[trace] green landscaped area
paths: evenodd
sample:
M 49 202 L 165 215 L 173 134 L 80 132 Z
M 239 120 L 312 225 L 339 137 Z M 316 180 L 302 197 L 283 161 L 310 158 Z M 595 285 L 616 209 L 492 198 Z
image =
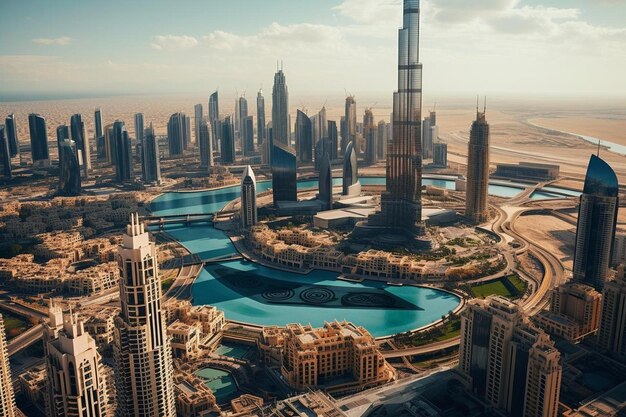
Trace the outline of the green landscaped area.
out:
M 175 280 L 175 277 L 170 277 L 172 278 L 162 279 L 161 282 L 162 292 L 165 292 L 171 287 Z
M 28 330 L 32 325 L 29 321 L 20 316 L 14 314 L 6 310 L 0 309 L 0 313 L 2 314 L 4 324 L 7 340 L 10 340 Z
M 522 297 L 525 293 L 527 289 L 527 283 L 516 274 L 512 274 L 498 279 L 476 285 L 469 286 L 469 289 L 472 295 L 477 298 L 484 298 L 490 295 L 498 295 L 506 297 L 506 298 L 515 299 Z
M 434 343 L 450 339 L 459 336 L 461 324 L 460 318 L 454 317 L 446 321 L 446 323 L 442 326 L 438 326 L 413 334 L 400 334 L 395 336 L 394 341 L 401 344 L 416 347 L 432 343 Z

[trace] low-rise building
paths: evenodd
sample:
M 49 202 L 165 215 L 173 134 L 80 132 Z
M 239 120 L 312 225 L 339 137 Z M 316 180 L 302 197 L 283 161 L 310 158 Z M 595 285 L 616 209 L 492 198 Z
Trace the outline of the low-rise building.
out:
M 202 379 L 197 377 L 192 374 L 180 372 L 174 375 L 174 383 L 176 399 L 175 398 L 177 414 L 182 416 L 191 417 L 206 417 L 220 414 L 220 409 L 216 402 L 215 396 L 211 390 Z
M 200 332 L 196 324 L 187 324 L 177 320 L 167 327 L 167 333 L 171 341 L 172 353 L 174 357 L 179 359 L 188 360 L 196 356 L 199 352 Z

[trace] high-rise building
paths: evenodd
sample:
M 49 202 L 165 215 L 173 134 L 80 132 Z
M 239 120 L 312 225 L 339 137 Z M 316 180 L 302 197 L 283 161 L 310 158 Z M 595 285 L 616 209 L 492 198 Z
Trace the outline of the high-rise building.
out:
M 393 138 L 390 142 L 387 154 L 386 183 L 386 192 L 381 195 L 381 212 L 379 218 L 382 224 L 389 228 L 413 234 L 418 233 L 422 230 L 421 217 L 422 213 L 421 196 L 422 173 L 421 158 L 421 114 L 422 92 L 422 65 L 419 61 L 419 0 L 404 0 L 403 13 L 403 26 L 398 33 L 398 90 L 394 93 L 393 106 Z
M 133 171 L 131 142 L 127 131 L 123 121 L 117 120 L 113 123 L 112 147 L 112 151 L 115 156 L 115 165 L 116 181 L 120 183 L 131 180 Z
M 275 141 L 272 150 L 272 179 L 273 201 L 275 206 L 280 201 L 297 201 L 297 160 L 295 150 L 279 141 Z
M 59 145 L 59 193 L 64 196 L 76 196 L 80 195 L 81 189 L 81 170 L 77 155 L 78 153 L 74 141 L 66 138 L 61 141 Z
M 319 186 L 318 199 L 322 202 L 324 206 L 324 210 L 328 210 L 332 208 L 333 202 L 333 186 L 332 169 L 328 153 L 324 153 L 321 157 L 319 172 Z
M 336 160 L 338 157 L 338 134 L 336 121 L 327 121 L 327 128 L 328 136 L 330 147 L 330 151 L 329 156 L 331 160 Z
M 113 130 L 114 124 L 110 124 L 105 126 L 104 131 L 104 146 L 103 146 L 105 155 L 105 159 L 110 165 L 115 165 L 116 159 L 115 161 L 116 156 L 113 150 Z
M 562 370 L 559 360 L 560 354 L 547 334 L 530 324 L 518 305 L 500 296 L 491 296 L 484 300 L 474 299 L 469 302 L 461 317 L 461 338 L 459 358 L 459 370 L 466 378 L 474 393 L 512 417 L 557 417 Z
M 384 120 L 380 120 L 377 126 L 377 159 L 380 160 L 386 159 L 387 145 L 388 140 L 387 133 L 388 129 L 387 128 L 387 124 Z
M 246 229 L 257 224 L 257 214 L 256 191 L 256 181 L 254 173 L 251 167 L 248 165 L 243 173 L 241 184 L 241 214 L 242 228 Z
M 5 179 L 12 179 L 12 174 L 11 157 L 9 143 L 7 137 L 5 133 L 6 130 L 4 125 L 0 125 L 0 164 L 2 164 L 2 173 Z
M 85 129 L 81 114 L 75 114 L 71 116 L 70 130 L 72 139 L 76 145 L 76 149 L 80 166 L 84 177 L 88 177 L 88 172 L 91 168 L 90 146 L 88 138 L 85 133 Z
M 254 152 L 254 127 L 253 116 L 246 116 L 242 121 L 241 125 L 242 127 L 242 135 L 241 133 L 242 141 L 242 153 L 246 156 L 251 156 Z
M 143 113 L 137 113 L 134 115 L 135 131 L 136 140 L 135 143 L 135 158 L 140 164 L 142 161 L 143 153 L 142 148 L 144 144 L 144 117 Z
M 239 97 L 236 103 L 235 120 L 235 126 L 234 124 L 236 138 L 241 142 L 241 149 L 243 153 L 244 147 L 243 141 L 244 125 L 244 121 L 247 116 L 248 118 L 248 106 L 247 99 L 243 96 Z
M 59 145 L 66 139 L 70 139 L 70 131 L 68 126 L 66 125 L 61 125 L 57 127 L 56 132 L 57 142 L 57 146 L 61 146 Z M 59 155 L 59 160 L 61 159 L 61 155 Z
M 210 126 L 205 117 L 200 123 L 200 126 L 198 144 L 200 152 L 200 166 L 209 170 L 213 165 L 213 145 L 211 135 L 211 131 Z
M 423 159 L 429 159 L 433 158 L 433 146 L 438 137 L 438 127 L 436 123 L 436 112 L 430 111 L 428 117 L 424 118 L 422 125 L 422 149 Z
M 194 133 L 195 141 L 198 145 L 199 144 L 200 132 L 200 127 L 202 122 L 204 118 L 203 113 L 203 108 L 202 104 L 196 104 L 194 107 Z
M 220 145 L 219 141 L 221 137 L 220 119 L 219 110 L 219 96 L 218 91 L 213 92 L 209 97 L 208 110 L 209 122 L 211 126 L 213 145 L 213 149 L 219 150 Z
M 17 417 L 12 378 L 10 367 L 7 344 L 3 318 L 0 313 L 0 416 L 5 417 Z
M 470 136 L 468 147 L 467 170 L 467 184 L 465 208 L 465 216 L 472 221 L 478 223 L 487 221 L 489 217 L 488 198 L 489 164 L 489 147 L 490 129 L 485 117 L 485 112 L 480 113 L 477 109 L 477 116 L 471 127 Z
M 361 190 L 361 185 L 358 179 L 358 172 L 357 157 L 354 142 L 350 142 L 345 150 L 343 169 L 343 195 L 347 195 L 352 196 L 360 194 Z
M 601 313 L 602 295 L 590 286 L 574 282 L 570 282 L 553 289 L 551 296 L 551 306 L 549 311 L 542 311 L 533 317 L 533 321 L 550 334 L 574 342 L 578 342 L 588 336 L 596 334 L 599 326 Z
M 31 147 L 32 162 L 34 167 L 45 167 L 50 166 L 50 157 L 49 152 L 47 132 L 45 118 L 37 114 L 31 113 L 29 116 L 29 128 Z
M 155 135 L 152 125 L 150 123 L 150 127 L 146 129 L 143 136 L 142 157 L 142 173 L 144 182 L 151 183 L 153 182 L 159 184 L 161 183 L 160 158 L 160 154 L 158 140 Z
M 266 127 L 265 108 L 265 102 L 262 90 L 259 90 L 257 97 L 257 144 L 260 149 L 265 140 L 266 136 L 265 125 Z
M 273 134 L 272 138 L 273 142 L 270 142 L 270 146 L 278 142 L 288 146 L 290 145 L 290 128 L 288 90 L 285 75 L 282 69 L 279 69 L 274 76 L 274 82 L 272 96 L 272 124 Z
M 374 122 L 374 118 L 371 109 L 366 109 L 363 120 L 363 136 L 365 143 L 365 159 L 368 164 L 373 164 L 377 162 L 378 158 L 378 154 L 377 135 L 378 131 L 376 126 Z
M 94 140 L 96 144 L 97 160 L 106 160 L 107 152 L 105 148 L 106 141 L 105 143 L 103 124 L 102 112 L 100 108 L 96 108 L 94 112 Z
M 311 163 L 313 160 L 313 148 L 312 125 L 311 120 L 302 110 L 297 110 L 296 124 L 295 129 L 297 154 L 299 162 L 304 163 Z
M 186 144 L 190 139 L 186 136 L 188 132 L 187 125 L 188 118 L 184 114 L 179 112 L 171 115 L 167 126 L 168 142 L 170 156 L 180 156 L 186 148 Z
M 151 241 L 137 215 L 132 215 L 121 244 L 118 256 L 121 312 L 115 319 L 114 355 L 115 359 L 115 378 L 118 415 L 128 417 L 176 417 L 173 379 L 172 351 L 166 332 L 165 317 L 163 313 L 156 247 Z
M 221 142 L 221 160 L 222 164 L 234 164 L 236 156 L 235 149 L 235 145 L 234 128 L 229 115 L 224 120 L 220 122 L 221 126 L 221 132 L 220 136 Z
M 605 280 L 608 279 L 614 242 L 619 203 L 618 195 L 619 187 L 616 175 L 612 168 L 603 160 L 596 155 L 592 155 L 588 165 L 583 191 L 580 197 L 573 266 L 573 279 L 594 287 L 597 291 L 602 291 Z
M 614 280 L 606 281 L 604 285 L 603 294 L 603 303 L 601 320 L 598 335 L 598 343 L 601 348 L 625 363 L 626 363 L 626 278 L 624 270 L 624 265 L 620 265 L 617 269 L 617 273 Z
M 327 112 L 325 106 L 323 106 L 320 110 L 317 115 L 318 116 L 317 121 L 317 130 L 319 133 L 319 138 L 317 139 L 324 139 L 328 137 L 328 131 Z
M 356 111 L 356 104 L 354 96 L 348 96 L 345 100 L 345 110 L 343 122 L 344 122 L 344 129 L 342 130 L 341 149 L 342 155 L 345 155 L 347 146 L 350 142 L 354 142 L 356 147 L 356 132 L 357 128 Z
M 49 322 L 45 324 L 44 333 L 48 380 L 46 396 L 47 402 L 47 415 L 51 417 L 101 417 L 107 415 L 108 397 L 106 382 L 102 361 L 95 340 L 85 331 L 83 323 L 75 313 L 64 314 L 59 307 L 51 304 L 49 315 Z
M 6 134 L 9 146 L 11 159 L 18 156 L 20 152 L 19 142 L 17 134 L 17 129 L 16 120 L 14 114 L 10 114 L 5 120 L 5 124 Z
M 433 146 L 433 165 L 440 167 L 448 167 L 447 156 L 447 144 L 442 142 L 436 142 Z

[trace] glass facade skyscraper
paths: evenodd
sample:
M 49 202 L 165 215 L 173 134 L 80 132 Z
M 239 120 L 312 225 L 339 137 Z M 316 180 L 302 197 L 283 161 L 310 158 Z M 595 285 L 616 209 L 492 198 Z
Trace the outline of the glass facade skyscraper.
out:
M 272 142 L 270 142 L 270 146 L 278 142 L 290 146 L 290 132 L 289 111 L 288 90 L 285 75 L 281 69 L 276 72 L 274 77 L 274 81 L 272 97 L 272 127 L 273 131 Z
M 200 124 L 199 136 L 198 143 L 200 154 L 200 167 L 210 169 L 213 165 L 213 146 L 212 142 L 210 125 L 204 117 Z
M 178 156 L 182 155 L 188 141 L 186 137 L 188 132 L 186 126 L 187 121 L 185 115 L 179 112 L 171 115 L 167 126 L 168 144 L 170 156 Z
M 113 126 L 113 137 L 112 146 L 116 161 L 115 164 L 116 182 L 121 182 L 130 181 L 132 177 L 132 151 L 130 139 L 123 121 L 116 120 Z
M 70 130 L 71 134 L 71 139 L 75 142 L 77 153 L 79 157 L 79 162 L 84 177 L 88 177 L 88 172 L 91 168 L 90 153 L 90 148 L 88 139 L 85 133 L 85 129 L 81 114 L 75 114 L 71 116 Z
M 227 116 L 221 123 L 221 133 L 220 137 L 221 141 L 221 160 L 222 164 L 234 164 L 236 156 L 235 149 L 235 141 L 233 124 L 232 124 L 230 116 Z
M 328 127 L 328 137 L 330 145 L 330 151 L 329 156 L 332 161 L 338 158 L 338 133 L 336 121 L 327 121 Z
M 403 13 L 403 26 L 398 33 L 398 88 L 393 97 L 393 138 L 388 145 L 386 176 L 386 192 L 381 195 L 381 213 L 380 220 L 388 227 L 415 234 L 422 230 L 421 223 L 422 208 L 421 199 L 422 170 L 421 149 L 422 66 L 419 60 L 419 30 L 420 4 L 419 0 L 404 0 Z
M 295 130 L 296 140 L 296 149 L 299 162 L 304 163 L 309 163 L 313 161 L 313 143 L 311 119 L 302 111 L 298 109 L 297 113 Z
M 79 151 L 76 149 L 75 142 L 72 140 L 65 138 L 59 144 L 59 193 L 64 196 L 78 196 L 81 191 L 81 171 L 79 161 L 77 156 Z
M 489 160 L 489 150 L 490 128 L 485 117 L 485 112 L 481 113 L 477 111 L 477 116 L 471 127 L 470 136 L 468 147 L 467 172 L 467 188 L 466 193 L 465 216 L 472 221 L 478 223 L 487 221 L 489 217 L 488 200 Z M 434 123 L 433 118 L 430 123 Z
M 266 127 L 265 106 L 265 102 L 264 97 L 260 89 L 257 95 L 257 144 L 259 147 L 264 143 L 266 136 L 266 130 L 265 132 Z
M 329 157 L 327 153 L 321 157 L 319 172 L 319 188 L 318 199 L 322 202 L 324 206 L 324 210 L 328 210 L 332 208 L 333 200 L 333 192 L 332 194 L 333 186 L 332 169 Z
M 588 165 L 583 191 L 580 200 L 575 245 L 573 269 L 573 279 L 594 287 L 601 292 L 609 275 L 609 267 L 611 263 L 619 205 L 618 196 L 619 187 L 617 177 L 612 168 L 603 160 L 596 155 L 592 155 Z
M 29 128 L 31 147 L 32 162 L 34 166 L 41 167 L 50 166 L 50 159 L 47 134 L 46 123 L 45 118 L 37 114 L 31 113 L 29 116 Z
M 254 125 L 253 116 L 246 116 L 242 121 L 241 125 L 242 127 L 242 151 L 245 156 L 251 156 L 254 152 Z
M 280 142 L 276 141 L 272 149 L 272 178 L 273 200 L 275 206 L 280 201 L 297 201 L 297 164 L 296 153 L 294 149 Z
M 142 157 L 142 173 L 144 182 L 153 183 L 161 184 L 160 158 L 160 154 L 158 140 L 154 134 L 154 130 L 151 123 L 149 128 L 145 129 L 143 136 Z
M 8 141 L 6 134 L 6 129 L 4 125 L 0 125 L 0 162 L 2 165 L 2 173 L 5 179 L 12 179 L 12 171 L 11 162 L 10 149 Z
M 257 224 L 258 219 L 257 216 L 256 189 L 256 181 L 254 173 L 251 167 L 248 165 L 243 173 L 241 184 L 241 210 L 240 217 L 241 215 L 242 228 L 246 229 Z
M 137 113 L 134 115 L 135 137 L 135 159 L 140 163 L 141 163 L 143 155 L 142 149 L 144 140 L 144 117 L 143 113 Z
M 347 147 L 350 142 L 356 142 L 356 104 L 355 100 L 353 96 L 348 96 L 345 100 L 345 111 L 343 119 L 343 128 L 341 132 L 342 136 L 341 143 L 341 154 L 345 155 Z
M 358 173 L 357 156 L 354 142 L 349 142 L 345 151 L 343 169 L 343 195 L 356 195 L 360 193 L 361 189 L 358 179 Z
M 220 145 L 219 140 L 221 137 L 220 119 L 219 110 L 219 96 L 218 91 L 213 92 L 209 97 L 208 110 L 208 120 L 211 126 L 212 134 L 213 145 L 213 149 L 218 150 Z
M 10 114 L 5 120 L 5 132 L 8 142 L 10 153 L 10 157 L 13 158 L 19 155 L 20 150 L 19 147 L 19 142 L 17 134 L 17 129 L 16 120 L 14 114 Z

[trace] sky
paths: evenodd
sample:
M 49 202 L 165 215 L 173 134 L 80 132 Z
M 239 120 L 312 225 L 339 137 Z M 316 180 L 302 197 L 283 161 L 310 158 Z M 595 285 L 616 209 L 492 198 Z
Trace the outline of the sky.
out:
M 0 0 L 0 100 L 16 96 L 127 94 L 209 93 L 217 88 L 223 93 L 247 92 L 251 98 L 260 87 L 270 92 L 277 61 L 282 61 L 290 92 L 303 94 L 390 93 L 396 86 L 397 29 L 401 24 L 401 0 L 113 0 L 98 1 L 53 0 Z M 451 94 L 504 93 L 533 95 L 626 96 L 626 0 L 423 0 L 421 6 L 421 60 L 424 66 L 424 90 Z

